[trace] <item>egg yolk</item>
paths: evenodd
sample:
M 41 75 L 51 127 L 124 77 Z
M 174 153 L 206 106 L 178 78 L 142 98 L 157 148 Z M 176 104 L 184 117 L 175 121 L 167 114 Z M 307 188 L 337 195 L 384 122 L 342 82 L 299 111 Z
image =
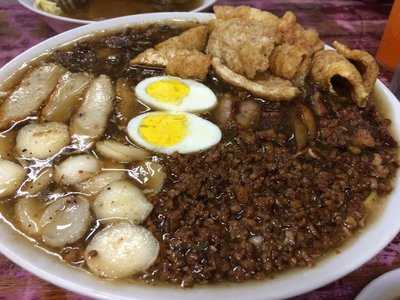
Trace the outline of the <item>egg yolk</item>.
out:
M 156 100 L 160 102 L 171 104 L 180 104 L 183 100 L 190 92 L 190 88 L 184 83 L 178 80 L 174 79 L 168 79 L 156 81 L 148 85 L 146 89 L 146 93 Z
M 177 114 L 160 113 L 156 114 L 150 115 L 142 119 L 138 129 L 140 136 L 149 143 L 158 147 L 169 147 L 177 144 L 183 140 L 187 136 L 188 132 L 187 125 L 187 117 L 183 114 Z

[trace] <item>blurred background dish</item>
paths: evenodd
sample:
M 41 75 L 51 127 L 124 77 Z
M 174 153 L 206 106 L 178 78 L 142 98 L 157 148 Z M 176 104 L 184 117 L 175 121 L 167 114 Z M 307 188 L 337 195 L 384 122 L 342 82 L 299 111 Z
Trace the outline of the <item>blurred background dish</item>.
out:
M 193 12 L 205 10 L 214 4 L 217 0 L 138 0 L 134 1 L 130 0 L 116 0 L 112 1 L 106 0 L 18 0 L 19 3 L 28 9 L 42 16 L 51 28 L 57 32 L 62 32 L 66 30 L 74 28 L 78 26 L 98 21 L 121 16 L 132 15 L 143 13 L 150 13 L 174 11 L 193 11 Z
M 384 274 L 379 277 L 368 284 L 354 300 L 373 300 L 377 299 L 388 300 L 396 300 L 400 299 L 400 269 L 397 269 L 390 272 Z

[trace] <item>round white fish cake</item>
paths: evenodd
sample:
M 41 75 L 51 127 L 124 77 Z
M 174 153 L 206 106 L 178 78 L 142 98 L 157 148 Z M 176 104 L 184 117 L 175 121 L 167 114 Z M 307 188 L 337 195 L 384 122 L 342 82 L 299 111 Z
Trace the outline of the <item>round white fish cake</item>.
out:
M 97 233 L 90 242 L 85 251 L 85 261 L 90 270 L 96 275 L 107 278 L 124 278 L 145 270 L 153 264 L 157 258 L 159 253 L 159 244 L 157 240 L 150 231 L 143 227 L 125 222 L 120 222 L 109 226 Z
M 145 220 L 152 210 L 153 206 L 146 198 L 140 189 L 138 188 L 132 183 L 126 180 L 112 182 L 111 184 L 98 194 L 96 198 L 92 204 L 92 208 L 98 220 L 103 219 L 101 220 L 108 221 L 118 219 L 124 219 L 132 222 L 136 224 L 140 224 Z
M 150 112 L 138 116 L 132 119 L 129 123 L 127 129 L 129 137 L 135 142 L 141 146 L 149 150 L 170 155 L 175 152 L 183 154 L 196 152 L 205 150 L 217 144 L 221 140 L 222 136 L 221 130 L 214 124 L 209 121 L 190 113 L 182 112 Z
M 155 109 L 161 110 L 172 111 L 199 112 L 208 111 L 217 105 L 217 97 L 210 88 L 199 82 L 193 80 L 183 79 L 178 77 L 164 76 L 158 76 L 145 79 L 135 86 L 135 91 L 136 95 L 142 102 Z

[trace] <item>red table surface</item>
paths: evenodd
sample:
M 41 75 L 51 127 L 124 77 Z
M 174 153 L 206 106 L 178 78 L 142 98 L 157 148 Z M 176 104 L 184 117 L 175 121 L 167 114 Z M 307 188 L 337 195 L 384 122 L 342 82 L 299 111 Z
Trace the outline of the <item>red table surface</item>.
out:
M 364 49 L 375 55 L 391 6 L 393 1 L 325 0 L 227 0 L 218 2 L 222 4 L 249 5 L 271 11 L 277 15 L 281 15 L 288 10 L 294 11 L 303 25 L 316 28 L 325 42 L 329 43 L 336 39 L 346 43 L 354 48 Z M 41 41 L 55 34 L 43 20 L 12 1 L 8 0 L 0 0 L 0 67 L 20 53 Z M 343 278 L 329 285 L 304 295 L 294 298 L 295 300 L 353 299 L 366 284 L 383 273 L 400 266 L 400 234 L 382 251 L 365 265 Z M 38 278 L 14 264 L 5 257 L 0 255 L 0 300 L 16 299 L 21 300 L 48 299 L 67 299 L 71 300 L 88 299 L 54 286 Z M 391 73 L 382 69 L 380 78 L 386 83 L 390 82 Z

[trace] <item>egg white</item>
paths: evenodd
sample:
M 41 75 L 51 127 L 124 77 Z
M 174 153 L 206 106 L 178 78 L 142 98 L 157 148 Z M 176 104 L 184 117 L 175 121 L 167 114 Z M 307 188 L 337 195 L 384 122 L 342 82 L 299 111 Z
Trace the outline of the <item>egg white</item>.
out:
M 148 78 L 138 83 L 135 88 L 136 96 L 144 103 L 154 109 L 170 111 L 197 112 L 201 112 L 210 110 L 217 105 L 217 98 L 213 91 L 202 83 L 192 80 L 186 79 L 182 79 L 178 77 L 168 76 L 157 76 Z M 184 98 L 180 104 L 163 103 L 155 99 L 146 92 L 146 89 L 150 84 L 161 80 L 177 80 L 185 84 L 189 87 L 189 94 Z
M 150 112 L 138 116 L 132 119 L 127 126 L 127 131 L 130 138 L 139 145 L 151 151 L 169 155 L 176 152 L 183 154 L 192 153 L 205 150 L 217 144 L 221 140 L 222 136 L 221 130 L 214 124 L 194 114 L 183 112 L 169 112 L 167 113 L 173 115 L 180 114 L 184 114 L 187 119 L 187 126 L 188 134 L 181 142 L 169 147 L 161 147 L 151 144 L 142 138 L 139 132 L 140 125 L 143 119 L 148 116 L 154 114 L 159 114 L 159 112 Z

